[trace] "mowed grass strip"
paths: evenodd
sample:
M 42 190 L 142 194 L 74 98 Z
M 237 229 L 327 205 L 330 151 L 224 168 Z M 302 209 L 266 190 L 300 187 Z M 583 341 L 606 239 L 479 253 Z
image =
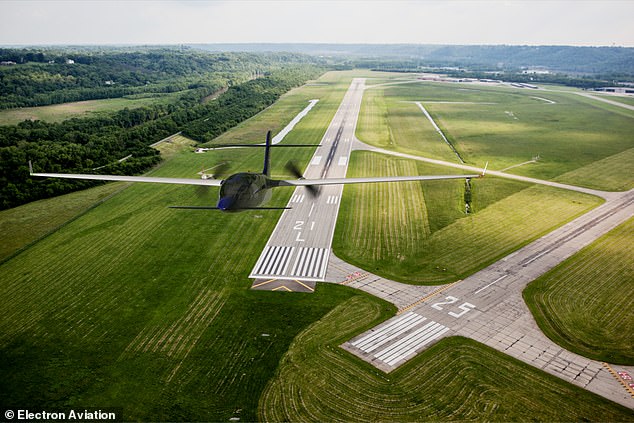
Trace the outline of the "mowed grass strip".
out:
M 130 99 L 124 97 L 120 98 L 80 101 L 53 105 L 12 109 L 7 109 L 0 111 L 0 125 L 15 125 L 25 120 L 40 120 L 53 123 L 63 121 L 75 117 L 82 117 L 101 114 L 121 110 L 127 107 L 131 109 L 161 103 L 166 103 L 181 93 L 176 93 L 165 95 L 157 95 L 149 97 Z
M 587 357 L 616 364 L 634 365 L 634 347 L 631 339 L 634 326 L 634 317 L 631 306 L 634 302 L 634 257 L 631 251 L 634 239 L 634 219 L 630 219 L 576 254 L 530 284 L 523 293 L 525 299 L 540 327 L 549 338 L 565 348 Z
M 331 422 L 378 421 L 382 422 L 471 420 L 486 421 L 598 421 L 628 421 L 634 417 L 633 411 L 581 389 L 473 341 L 463 338 L 448 338 L 433 346 L 402 367 L 389 374 L 385 374 L 338 347 L 358 333 L 369 323 L 375 323 L 381 319 L 382 313 L 376 304 L 361 297 L 354 297 L 341 304 L 319 321 L 310 326 L 294 340 L 275 375 L 262 395 L 259 405 L 259 419 L 263 421 L 327 421 Z
M 588 165 L 564 174 L 555 179 L 560 182 L 575 185 L 580 180 L 584 180 L 584 185 L 591 188 L 600 189 L 611 191 L 625 191 L 634 188 L 634 147 L 624 151 L 595 162 Z
M 365 186 L 346 185 L 332 248 L 339 257 L 372 272 L 394 280 L 416 284 L 434 284 L 452 282 L 477 271 L 599 204 L 601 200 L 595 197 L 552 188 L 484 178 L 472 181 L 475 214 L 464 215 L 464 181 L 432 181 L 421 183 L 405 183 L 399 188 L 391 184 L 369 184 Z M 402 172 L 406 169 L 417 169 L 416 174 L 440 173 L 439 169 L 401 159 L 396 159 L 368 152 L 356 152 L 352 155 L 348 176 L 354 177 L 383 175 L 393 161 L 401 163 L 396 169 Z M 393 199 L 398 188 L 410 198 Z M 444 187 L 450 195 L 439 195 Z M 434 187 L 436 196 L 430 189 L 421 187 Z
M 122 188 L 124 184 L 109 184 L 106 185 L 45 200 L 38 201 L 7 210 L 0 211 L 0 233 L 2 233 L 2 243 L 0 243 L 0 263 L 23 248 L 55 230 L 73 218 L 86 211 Z
M 358 186 L 354 194 L 350 195 L 345 206 L 357 211 L 357 218 L 366 223 L 366 227 L 356 224 L 349 225 L 342 223 L 342 229 L 345 233 L 344 237 L 354 243 L 359 251 L 363 251 L 365 256 L 371 261 L 378 261 L 387 256 L 403 259 L 416 251 L 417 245 L 431 234 L 423 192 L 417 182 L 408 183 L 376 184 L 363 184 Z M 415 162 L 402 160 L 382 160 L 380 155 L 369 155 L 367 160 L 363 162 L 363 174 L 370 175 L 392 176 L 417 173 Z

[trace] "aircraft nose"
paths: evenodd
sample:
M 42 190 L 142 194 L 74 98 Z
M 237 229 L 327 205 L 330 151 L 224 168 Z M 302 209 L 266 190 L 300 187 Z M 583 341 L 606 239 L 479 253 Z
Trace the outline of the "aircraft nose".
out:
M 217 204 L 218 209 L 225 211 L 230 210 L 233 202 L 231 198 L 229 197 L 222 197 L 224 198 L 220 198 Z

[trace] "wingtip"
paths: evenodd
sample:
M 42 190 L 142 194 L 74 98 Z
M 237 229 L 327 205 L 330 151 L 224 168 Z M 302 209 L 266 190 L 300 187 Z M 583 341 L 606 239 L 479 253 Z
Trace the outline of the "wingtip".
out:
M 29 171 L 30 175 L 33 175 L 33 169 L 31 160 L 29 160 Z

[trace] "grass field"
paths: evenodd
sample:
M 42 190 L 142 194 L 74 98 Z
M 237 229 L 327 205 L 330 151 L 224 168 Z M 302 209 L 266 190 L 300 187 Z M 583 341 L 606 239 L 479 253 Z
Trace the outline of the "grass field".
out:
M 561 182 L 576 185 L 579 180 L 583 180 L 585 186 L 597 189 L 604 189 L 612 191 L 626 191 L 634 188 L 634 168 L 632 165 L 634 162 L 634 148 L 629 149 L 621 152 L 559 176 L 555 180 Z
M 473 213 L 465 217 L 463 198 L 464 190 L 462 181 L 433 181 L 421 183 L 349 185 L 345 187 L 332 249 L 342 259 L 387 278 L 408 283 L 421 284 L 434 284 L 451 282 L 464 277 L 482 268 L 599 204 L 598 198 L 567 191 L 491 178 L 472 181 Z M 446 173 L 446 169 L 441 169 L 409 160 L 392 158 L 368 152 L 357 152 L 352 155 L 348 172 L 349 178 L 381 174 L 408 174 Z
M 565 382 L 473 341 L 463 338 L 448 338 L 433 346 L 399 369 L 387 375 L 337 347 L 364 329 L 368 323 L 381 320 L 381 309 L 365 299 L 356 297 L 342 303 L 322 319 L 309 327 L 295 339 L 261 398 L 259 416 L 262 421 L 323 421 L 336 422 L 367 421 L 394 422 L 417 421 L 631 421 L 634 416 L 633 412 Z
M 634 347 L 631 341 L 632 330 L 634 323 L 631 306 L 634 302 L 634 257 L 631 251 L 634 234 L 634 219 L 630 219 L 595 242 L 530 284 L 523 293 L 525 299 L 543 332 L 559 345 L 584 356 L 612 363 L 634 365 Z
M 129 99 L 124 97 L 120 98 L 82 101 L 45 106 L 0 110 L 0 125 L 14 125 L 25 120 L 40 120 L 50 122 L 59 122 L 74 117 L 83 117 L 103 113 L 117 111 L 126 108 L 131 109 L 148 105 L 167 102 L 172 97 L 180 93 L 165 95 L 157 95 L 152 97 L 148 97 Z
M 16 208 L 0 211 L 0 231 L 3 241 L 0 245 L 0 262 L 4 261 L 13 254 L 31 243 L 36 241 L 51 232 L 110 196 L 121 188 L 122 184 L 110 184 L 53 198 L 49 200 L 36 201 Z
M 282 129 L 302 110 L 309 104 L 309 100 L 320 99 L 306 117 L 284 139 L 284 143 L 304 143 L 308 139 L 316 139 L 315 134 L 322 134 L 328 126 L 333 115 L 332 106 L 336 103 L 335 112 L 349 85 L 341 82 L 341 73 L 334 72 L 326 74 L 318 80 L 318 85 L 309 84 L 292 90 L 285 94 L 272 106 L 267 108 L 250 119 L 238 125 L 230 131 L 223 133 L 207 145 L 234 143 L 264 143 L 267 130 L 271 130 L 274 136 Z M 353 75 L 349 73 L 345 80 L 350 81 Z M 322 137 L 320 137 L 313 143 L 318 144 Z M 294 155 L 301 151 L 295 150 Z M 286 149 L 274 150 L 277 152 Z
M 217 190 L 202 191 L 196 187 L 132 184 L 93 209 L 83 212 L 91 201 L 87 196 L 68 216 L 75 219 L 0 265 L 0 374 L 0 403 L 10 407 L 37 409 L 120 407 L 125 420 L 180 421 L 225 421 L 238 416 L 244 422 L 277 415 L 302 416 L 301 420 L 310 420 L 315 402 L 298 403 L 297 395 L 290 398 L 294 411 L 288 411 L 286 396 L 277 402 L 274 391 L 299 348 L 315 348 L 315 329 L 321 334 L 318 355 L 305 358 L 307 367 L 289 379 L 289 387 L 300 387 L 302 392 L 327 390 L 320 413 L 319 420 L 341 420 L 348 416 L 353 404 L 367 404 L 366 398 L 385 400 L 359 413 L 404 421 L 413 416 L 494 420 L 533 418 L 543 420 L 587 419 L 628 420 L 632 416 L 615 405 L 464 340 L 447 340 L 388 377 L 335 346 L 393 314 L 393 306 L 343 286 L 320 284 L 314 294 L 284 294 L 250 290 L 249 273 L 280 216 L 280 212 L 229 214 L 168 209 L 169 205 L 212 205 L 216 200 Z M 314 97 L 321 100 L 288 137 L 293 142 L 318 143 L 341 101 L 353 72 L 327 73 L 316 85 L 292 91 L 273 106 L 223 136 L 222 140 L 261 142 L 266 128 L 281 128 Z M 498 218 L 511 208 L 545 202 L 544 213 L 561 208 L 569 213 L 590 207 L 595 201 L 490 178 L 474 182 L 475 217 L 490 210 L 498 210 Z M 460 217 L 462 185 L 444 188 L 413 184 L 400 193 L 425 199 L 427 233 L 432 237 L 453 230 L 442 242 L 462 242 L 462 234 L 474 219 Z M 194 177 L 201 167 L 229 159 L 233 170 L 260 170 L 263 159 L 260 149 L 217 151 L 198 156 L 185 147 L 154 172 L 153 176 Z M 305 165 L 312 153 L 309 149 L 278 149 L 272 156 L 273 174 L 284 174 L 283 165 L 291 158 Z M 370 170 L 388 169 L 392 173 L 431 169 L 402 160 L 386 168 L 379 155 Z M 31 212 L 46 223 L 57 210 L 50 199 Z M 275 190 L 271 205 L 285 205 L 293 190 Z M 4 227 L 18 234 L 30 221 L 17 219 Z M 343 378 L 348 389 L 357 389 L 348 396 L 333 398 L 342 392 Z M 378 191 L 379 205 L 389 211 L 383 192 Z M 14 248 L 28 244 L 33 237 L 23 237 Z M 356 197 L 346 194 L 343 201 L 355 201 Z M 364 246 L 359 243 L 349 249 L 354 252 Z M 480 249 L 487 250 L 490 245 L 483 240 Z M 365 170 L 359 161 L 352 167 Z M 333 361 L 322 359 L 325 351 Z M 437 206 L 455 202 L 448 208 Z M 1 224 L 8 215 L 0 214 Z
M 367 143 L 376 146 L 410 154 L 419 154 L 424 151 L 426 157 L 434 158 L 453 162 L 457 162 L 456 156 L 446 144 L 427 120 L 418 106 L 412 102 L 406 102 L 384 94 L 388 87 L 369 89 L 364 93 L 363 104 L 359 117 L 357 137 Z
M 596 93 L 592 93 L 592 95 L 610 100 L 628 105 L 634 106 L 634 96 L 625 96 L 615 95 Z
M 618 154 L 634 147 L 634 112 L 567 92 L 523 90 L 475 85 L 431 83 L 413 83 L 378 87 L 367 90 L 362 106 L 357 135 L 363 141 L 380 147 L 437 158 L 450 159 L 440 137 L 434 133 L 430 124 L 416 105 L 402 102 L 421 101 L 464 159 L 470 164 L 481 165 L 489 160 L 491 169 L 499 170 L 528 161 L 539 154 L 539 163 L 514 168 L 509 172 L 545 179 L 551 179 L 609 157 L 618 162 L 616 167 L 609 168 L 608 179 L 627 179 L 629 188 L 634 186 L 630 163 Z M 577 185 L 614 189 L 614 184 L 603 180 L 597 180 L 581 171 L 574 179 Z M 541 99 L 547 99 L 556 103 L 550 104 Z
M 228 214 L 166 209 L 168 205 L 214 204 L 217 189 L 203 194 L 197 188 L 134 184 L 0 266 L 0 298 L 7 303 L 0 318 L 0 351 L 3 377 L 0 402 L 25 407 L 121 407 L 127 420 L 192 420 L 225 421 L 236 415 L 247 421 L 255 420 L 258 397 L 294 336 L 343 300 L 359 294 L 337 287 L 321 286 L 314 295 L 285 296 L 275 293 L 250 291 L 248 275 L 279 217 L 279 212 Z M 211 163 L 226 157 L 239 169 L 260 169 L 263 153 L 255 149 L 247 151 L 227 151 L 197 155 L 187 151 L 176 155 L 153 175 L 195 177 L 202 159 Z M 332 103 L 323 102 L 297 125 L 305 143 L 318 143 L 326 128 L 320 123 L 333 115 L 341 99 L 334 94 Z M 284 173 L 283 166 L 291 157 L 305 163 L 311 151 L 280 149 L 273 155 L 274 173 Z M 271 202 L 285 204 L 293 190 L 278 190 Z M 282 126 L 273 107 L 259 115 L 269 114 L 268 124 Z M 345 88 L 350 82 L 345 75 L 330 82 Z M 303 101 L 294 106 L 300 110 L 305 106 Z M 40 217 L 50 209 L 43 208 Z

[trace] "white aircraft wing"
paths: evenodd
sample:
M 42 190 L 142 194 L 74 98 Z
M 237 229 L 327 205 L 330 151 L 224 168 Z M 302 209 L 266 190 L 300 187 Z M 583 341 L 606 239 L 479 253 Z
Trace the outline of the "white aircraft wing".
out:
M 137 176 L 109 175 L 75 174 L 43 173 L 30 173 L 31 176 L 77 179 L 92 180 L 113 181 L 136 182 L 157 183 L 189 185 L 212 186 L 220 186 L 223 180 L 213 179 L 202 179 L 180 178 L 153 177 Z
M 287 180 L 278 181 L 280 186 L 297 186 L 320 185 L 345 184 L 371 183 L 390 182 L 421 181 L 435 180 L 458 179 L 477 178 L 483 175 L 420 175 L 416 176 L 405 176 L 383 177 L 344 178 L 309 179 Z

